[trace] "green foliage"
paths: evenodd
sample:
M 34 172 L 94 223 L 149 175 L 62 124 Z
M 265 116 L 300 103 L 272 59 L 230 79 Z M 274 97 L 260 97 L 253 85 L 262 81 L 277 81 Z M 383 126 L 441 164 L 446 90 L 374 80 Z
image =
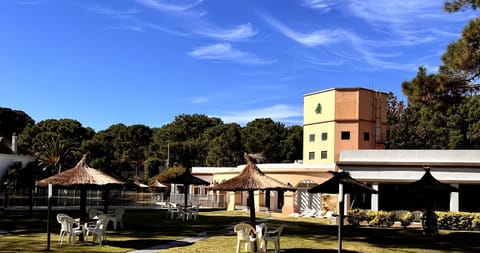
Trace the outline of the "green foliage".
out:
M 446 0 L 444 4 L 444 9 L 449 12 L 453 12 L 462 11 L 466 10 L 470 8 L 474 10 L 478 9 L 480 6 L 480 2 L 477 0 Z
M 263 118 L 261 119 L 256 119 L 250 122 L 242 129 L 241 136 L 244 150 L 248 153 L 263 153 L 266 163 L 283 161 L 281 149 L 282 142 L 285 138 L 287 133 L 285 127 L 282 123 L 275 122 L 269 118 Z
M 369 225 L 374 226 L 379 226 L 390 227 L 394 224 L 395 214 L 391 212 L 385 211 L 371 211 L 367 213 L 369 221 Z
M 212 127 L 206 130 L 202 136 L 202 140 L 208 147 L 206 158 L 206 165 L 215 167 L 234 166 L 238 165 L 239 163 L 243 161 L 242 147 L 241 144 L 241 127 L 237 124 L 228 124 L 224 125 L 220 125 Z
M 33 125 L 34 121 L 29 115 L 22 111 L 18 110 L 13 110 L 9 108 L 0 107 L 0 137 L 4 137 L 10 139 L 14 133 L 19 134 L 25 129 L 27 125 Z
M 163 182 L 168 179 L 171 178 L 175 177 L 175 176 L 183 174 L 185 171 L 187 169 L 180 165 L 176 165 L 176 166 L 171 167 L 161 172 L 157 175 L 152 178 L 149 182 L 149 184 L 151 184 L 157 180 L 160 182 Z

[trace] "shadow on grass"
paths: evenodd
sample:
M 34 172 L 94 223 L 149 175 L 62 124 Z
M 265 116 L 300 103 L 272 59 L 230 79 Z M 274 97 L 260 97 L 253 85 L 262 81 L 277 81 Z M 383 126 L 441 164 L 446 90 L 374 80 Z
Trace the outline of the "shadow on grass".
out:
M 146 245 L 150 245 L 152 246 L 147 246 L 147 248 L 153 250 L 157 250 L 176 247 L 183 247 L 192 245 L 194 243 L 180 241 L 170 240 L 154 240 L 134 239 L 136 240 L 116 241 L 108 241 L 107 245 L 120 248 L 130 248 L 138 250 L 143 249 L 145 249 Z
M 338 251 L 339 250 L 331 249 L 311 249 L 299 248 L 296 248 L 292 249 L 286 249 L 281 251 L 284 253 L 337 253 Z M 360 252 L 347 250 L 342 250 L 342 252 L 347 253 L 358 253 Z

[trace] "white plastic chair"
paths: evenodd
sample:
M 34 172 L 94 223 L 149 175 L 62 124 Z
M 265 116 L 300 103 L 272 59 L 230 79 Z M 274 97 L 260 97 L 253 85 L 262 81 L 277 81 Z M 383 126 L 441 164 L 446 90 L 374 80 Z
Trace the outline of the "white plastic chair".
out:
M 250 245 L 251 252 L 254 252 L 253 243 L 256 243 L 256 238 L 251 235 L 255 235 L 255 228 L 254 228 L 249 224 L 245 223 L 241 223 L 236 225 L 235 224 L 234 230 L 237 234 L 237 242 L 236 253 L 239 253 L 241 244 L 243 243 L 245 247 L 246 251 Z
M 195 220 L 195 221 L 198 220 L 198 215 L 199 207 L 197 206 L 193 206 L 188 209 L 188 219 Z
M 171 203 L 167 203 L 168 211 L 168 218 L 172 220 L 178 217 L 179 217 L 179 209 Z
M 85 242 L 86 240 L 87 242 L 87 237 L 92 233 L 93 241 L 98 243 L 102 246 L 103 241 L 107 242 L 107 234 L 106 229 L 108 225 L 110 219 L 108 215 L 103 214 L 99 214 L 101 215 L 98 215 L 98 219 L 94 227 L 90 227 L 86 226 Z
M 265 239 L 267 232 L 268 228 L 266 224 L 265 223 L 261 223 L 257 225 L 256 226 L 256 231 L 257 243 L 259 243 L 258 252 L 267 252 L 266 243 L 266 239 Z
M 117 224 L 119 224 L 121 229 L 123 230 L 123 216 L 125 212 L 125 209 L 121 208 L 117 208 L 114 213 L 110 214 L 109 216 L 114 228 L 114 230 L 117 230 Z
M 96 208 L 89 208 L 88 211 L 89 219 L 94 219 L 94 217 L 98 215 L 100 213 L 102 213 Z
M 60 238 L 60 244 L 63 244 L 64 237 L 67 236 L 67 241 L 73 243 L 71 244 L 76 244 L 76 239 L 77 235 L 80 239 L 80 235 L 83 235 L 84 231 L 79 227 L 74 227 L 74 225 L 78 223 L 71 217 L 67 215 L 63 216 L 60 216 L 61 225 L 62 229 L 65 228 L 64 232 Z
M 66 235 L 67 231 L 66 223 L 64 222 L 63 221 L 63 217 L 67 216 L 69 215 L 62 213 L 60 213 L 56 215 L 57 221 L 60 225 L 59 242 L 62 243 L 63 241 L 64 236 Z
M 283 232 L 284 226 L 283 224 L 273 231 L 268 231 L 265 237 L 265 251 L 267 248 L 267 242 L 269 241 L 274 243 L 275 249 L 275 253 L 279 253 L 280 251 L 280 238 Z

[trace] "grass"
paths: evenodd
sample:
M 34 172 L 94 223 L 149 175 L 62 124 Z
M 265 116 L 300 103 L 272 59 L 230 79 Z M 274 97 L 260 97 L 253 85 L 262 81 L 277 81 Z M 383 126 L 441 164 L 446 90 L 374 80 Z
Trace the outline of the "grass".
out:
M 125 226 L 125 231 L 108 231 L 108 241 L 106 245 L 102 246 L 90 244 L 86 245 L 73 245 L 67 244 L 59 245 L 58 240 L 59 227 L 56 220 L 52 221 L 52 227 L 50 252 L 127 252 L 165 244 L 178 239 L 195 236 L 202 232 L 206 232 L 208 238 L 194 243 L 180 243 L 175 246 L 161 252 L 166 253 L 200 252 L 204 253 L 217 252 L 235 252 L 236 242 L 236 237 L 232 230 L 224 230 L 224 228 L 243 221 L 249 221 L 248 212 L 226 212 L 222 211 L 206 212 L 201 212 L 199 221 L 191 222 L 171 221 L 166 219 L 166 213 L 158 210 L 128 210 L 124 216 Z M 345 226 L 343 247 L 347 253 L 360 252 L 413 252 L 431 253 L 446 252 L 480 252 L 480 232 L 440 231 L 440 235 L 433 237 L 423 237 L 421 230 L 416 228 L 376 228 L 363 226 L 359 227 Z M 268 217 L 264 214 L 258 214 L 260 219 L 266 219 L 267 223 L 271 228 L 285 223 L 284 234 L 281 238 L 282 252 L 287 253 L 303 252 L 308 253 L 328 253 L 337 251 L 337 227 L 327 224 L 326 220 L 315 218 L 304 218 Z M 46 213 L 39 211 L 32 214 L 22 211 L 0 211 L 0 230 L 9 231 L 6 235 L 0 236 L 0 252 L 46 252 Z M 269 243 L 269 252 L 273 252 L 273 245 Z M 65 212 L 76 217 L 76 212 Z

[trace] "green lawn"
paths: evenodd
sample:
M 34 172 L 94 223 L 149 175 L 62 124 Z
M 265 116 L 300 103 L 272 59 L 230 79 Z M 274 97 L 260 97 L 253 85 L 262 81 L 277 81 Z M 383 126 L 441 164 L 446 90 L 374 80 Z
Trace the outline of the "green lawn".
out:
M 226 212 L 222 211 L 208 212 L 200 212 L 199 221 L 192 222 L 170 221 L 165 218 L 165 212 L 154 210 L 128 210 L 124 216 L 125 226 L 125 231 L 108 231 L 108 242 L 105 246 L 93 245 L 59 245 L 58 240 L 59 224 L 52 220 L 51 252 L 126 252 L 158 245 L 162 245 L 177 239 L 194 236 L 205 231 L 209 238 L 193 243 L 183 243 L 161 252 L 169 253 L 192 252 L 235 252 L 236 242 L 236 237 L 233 231 L 223 229 L 236 223 L 249 220 L 247 212 Z M 345 252 L 449 252 L 480 252 L 480 232 L 440 231 L 440 235 L 435 237 L 426 237 L 422 235 L 421 230 L 414 228 L 401 229 L 397 228 L 376 228 L 363 226 L 359 227 L 345 226 L 344 245 Z M 285 223 L 284 234 L 281 238 L 282 253 L 303 252 L 308 253 L 319 252 L 336 252 L 337 246 L 337 227 L 327 224 L 326 220 L 315 218 L 302 218 L 268 217 L 264 214 L 258 214 L 260 219 L 266 219 L 267 223 L 271 228 Z M 36 212 L 32 214 L 22 211 L 0 211 L 0 229 L 9 232 L 5 235 L 0 235 L 0 252 L 46 252 L 46 212 Z M 273 245 L 269 243 L 269 252 L 273 252 Z M 77 214 L 66 211 L 73 216 Z

